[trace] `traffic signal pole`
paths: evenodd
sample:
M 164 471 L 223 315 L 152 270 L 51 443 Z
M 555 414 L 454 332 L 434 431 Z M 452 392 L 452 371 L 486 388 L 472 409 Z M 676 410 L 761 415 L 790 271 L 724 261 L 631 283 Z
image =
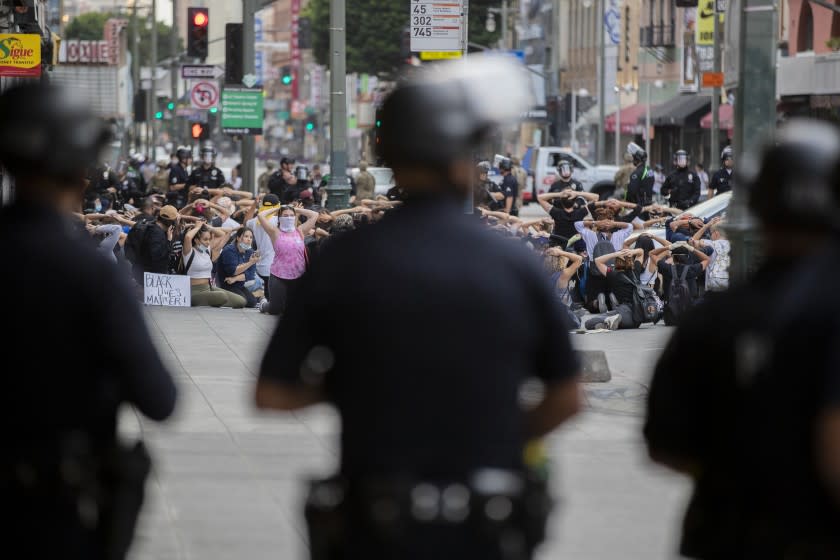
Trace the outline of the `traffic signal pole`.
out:
M 151 80 L 150 101 L 152 109 L 149 113 L 148 123 L 150 127 L 149 142 L 149 151 L 148 156 L 153 162 L 156 158 L 155 151 L 156 142 L 154 110 L 157 105 L 156 74 L 158 59 L 158 43 L 156 9 L 156 0 L 152 0 L 151 5 L 151 18 L 152 22 L 151 37 L 151 58 L 150 62 L 151 74 Z
M 329 210 L 343 209 L 349 206 L 350 188 L 346 179 L 347 157 L 347 120 L 346 97 L 346 53 L 345 0 L 331 0 L 330 17 L 330 170 L 330 181 L 327 189 L 328 195 L 327 206 Z
M 256 0 L 243 0 L 242 50 L 243 62 L 243 75 L 254 74 L 255 70 L 255 13 L 258 8 Z M 242 189 L 252 191 L 256 196 L 257 190 L 255 175 L 255 137 L 247 134 L 242 136 L 241 149 L 241 165 Z

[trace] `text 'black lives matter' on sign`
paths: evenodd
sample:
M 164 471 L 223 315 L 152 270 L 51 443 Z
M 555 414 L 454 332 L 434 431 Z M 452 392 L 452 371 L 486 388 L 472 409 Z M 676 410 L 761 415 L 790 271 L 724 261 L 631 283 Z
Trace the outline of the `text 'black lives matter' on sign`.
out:
M 151 273 L 146 272 L 144 275 L 144 303 L 148 305 L 182 307 L 190 307 L 191 303 L 191 298 L 190 277 L 183 275 L 171 275 Z

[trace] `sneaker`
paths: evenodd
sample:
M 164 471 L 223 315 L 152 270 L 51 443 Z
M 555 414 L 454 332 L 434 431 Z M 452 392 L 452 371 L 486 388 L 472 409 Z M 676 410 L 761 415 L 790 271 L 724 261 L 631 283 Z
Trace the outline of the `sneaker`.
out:
M 606 304 L 606 298 L 604 293 L 599 293 L 597 297 L 597 304 L 599 313 L 605 314 L 609 311 Z
M 618 330 L 621 322 L 621 315 L 617 314 L 610 316 L 605 319 L 606 328 L 613 331 Z
M 258 308 L 260 313 L 266 313 L 268 312 L 268 308 L 269 302 L 264 297 L 259 303 L 257 307 Z
M 616 310 L 618 308 L 619 304 L 619 303 L 617 299 L 613 293 L 609 293 L 609 300 L 611 307 L 612 310 Z

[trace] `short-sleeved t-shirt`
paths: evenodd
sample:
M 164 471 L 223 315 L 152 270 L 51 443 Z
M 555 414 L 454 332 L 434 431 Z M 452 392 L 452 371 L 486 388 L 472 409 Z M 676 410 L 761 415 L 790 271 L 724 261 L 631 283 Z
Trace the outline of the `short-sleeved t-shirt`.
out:
M 608 271 L 607 277 L 607 281 L 609 289 L 620 303 L 633 306 L 635 288 L 630 277 L 631 271 L 618 271 L 613 269 Z M 643 268 L 641 263 L 634 261 L 634 269 L 632 273 L 635 277 L 637 283 Z
M 575 228 L 575 222 L 583 220 L 587 216 L 588 212 L 586 207 L 575 207 L 570 213 L 564 209 L 556 206 L 551 209 L 549 213 L 554 222 L 553 234 L 568 239 L 578 234 Z
M 524 415 L 517 402 L 518 389 L 525 378 L 538 377 L 549 383 L 572 381 L 578 369 L 561 310 L 543 270 L 533 255 L 482 227 L 474 218 L 463 214 L 461 201 L 448 199 L 408 200 L 404 206 L 389 213 L 374 227 L 357 229 L 332 240 L 306 274 L 298 296 L 292 298 L 266 352 L 259 376 L 286 384 L 299 385 L 319 379 L 329 400 L 336 406 L 342 418 L 341 469 L 347 476 L 404 473 L 426 476 L 465 474 L 479 467 L 521 468 L 525 434 Z

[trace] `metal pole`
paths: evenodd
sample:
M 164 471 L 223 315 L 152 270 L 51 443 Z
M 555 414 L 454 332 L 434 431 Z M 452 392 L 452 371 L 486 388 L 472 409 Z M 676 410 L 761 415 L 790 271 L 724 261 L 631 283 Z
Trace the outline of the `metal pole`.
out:
M 152 83 L 153 73 L 153 67 L 151 59 L 147 60 L 147 65 L 150 71 L 146 100 L 146 109 L 147 115 L 145 133 L 145 146 L 144 151 L 148 154 L 151 150 L 152 141 L 151 139 L 154 114 L 153 106 L 154 92 L 154 84 Z M 146 20 L 146 25 L 148 25 L 149 18 L 153 17 L 151 11 L 150 11 Z
M 649 80 L 646 84 L 646 118 L 645 141 L 645 151 L 650 159 L 651 141 L 650 137 L 651 119 L 651 84 Z
M 508 36 L 508 0 L 503 0 L 502 3 L 501 19 L 502 27 L 502 45 L 505 50 L 509 49 Z
M 151 96 L 152 112 L 156 106 L 157 95 L 156 82 L 156 74 L 158 59 L 158 43 L 156 9 L 156 0 L 152 0 L 151 9 L 151 20 L 152 24 L 151 35 Z M 156 159 L 155 154 L 156 139 L 155 128 L 155 119 L 150 118 L 150 142 L 148 156 L 153 161 Z
M 254 74 L 255 70 L 255 22 L 256 0 L 243 0 L 243 20 L 242 37 L 243 75 Z M 257 185 L 255 179 L 255 137 L 249 134 L 243 136 L 241 144 L 241 162 L 242 190 L 248 190 L 257 195 Z
M 614 150 L 615 154 L 615 165 L 619 166 L 622 165 L 620 152 L 620 140 L 621 118 L 620 114 L 621 108 L 621 94 L 620 89 L 617 93 L 618 102 L 617 106 L 615 124 L 615 146 Z
M 576 103 L 577 93 L 574 88 L 571 93 L 571 147 L 574 152 L 579 152 L 578 147 L 576 130 L 577 126 L 577 110 Z
M 713 90 L 711 107 L 712 113 L 711 138 L 711 149 L 710 160 L 707 165 L 711 171 L 710 164 L 718 158 L 719 154 L 719 147 L 720 127 L 719 118 L 720 88 L 716 87 Z M 721 72 L 721 55 L 719 46 L 720 26 L 720 15 L 715 11 L 714 21 L 713 42 L 714 55 L 713 66 L 714 73 Z
M 170 35 L 169 48 L 171 58 L 170 73 L 170 100 L 177 105 L 178 92 L 177 94 L 177 79 L 178 69 L 177 42 L 178 37 L 177 16 L 177 0 L 172 0 L 172 26 Z M 172 140 L 174 146 L 175 143 L 175 137 L 177 134 L 177 119 L 173 113 L 171 124 L 171 131 L 173 135 Z
M 776 56 L 777 6 L 775 0 L 729 0 L 729 14 L 739 13 L 738 48 L 738 82 L 735 106 L 734 139 L 733 145 L 737 151 L 736 162 L 749 146 L 770 140 L 775 129 L 776 113 L 775 85 L 776 81 Z M 744 192 L 736 182 L 727 220 L 726 232 L 732 244 L 730 277 L 734 283 L 743 283 L 753 269 L 759 247 L 759 239 L 754 220 L 747 208 Z
M 132 60 L 132 77 L 135 100 L 141 89 L 140 75 L 139 40 L 139 28 L 137 16 L 137 6 L 135 2 L 132 8 L 131 17 L 131 24 L 133 32 L 133 42 L 131 46 Z M 135 119 L 133 123 L 133 146 L 135 151 L 140 150 L 140 128 L 135 115 Z
M 349 204 L 350 189 L 346 179 L 347 156 L 347 118 L 346 95 L 346 55 L 345 0 L 330 0 L 330 104 L 331 108 L 330 123 L 331 130 L 330 141 L 330 181 L 327 188 L 328 196 L 327 206 L 329 210 L 346 208 Z
M 462 1 L 462 19 L 463 23 L 462 34 L 462 60 L 465 68 L 467 64 L 468 44 L 468 24 L 469 20 L 468 16 L 469 4 L 468 0 Z M 464 208 L 465 214 L 471 215 L 475 213 L 474 195 L 473 195 L 475 187 L 474 183 L 475 178 L 474 173 L 471 177 L 470 186 L 464 201 Z M 507 0 L 504 0 L 503 8 L 507 8 Z M 519 185 L 520 189 L 524 188 L 524 185 Z
M 597 164 L 603 164 L 605 160 L 605 132 L 604 128 L 605 114 L 605 94 L 606 90 L 605 86 L 606 76 L 606 43 L 604 35 L 604 17 L 606 0 L 599 0 L 598 5 L 596 32 L 598 40 L 599 50 L 599 114 Z

